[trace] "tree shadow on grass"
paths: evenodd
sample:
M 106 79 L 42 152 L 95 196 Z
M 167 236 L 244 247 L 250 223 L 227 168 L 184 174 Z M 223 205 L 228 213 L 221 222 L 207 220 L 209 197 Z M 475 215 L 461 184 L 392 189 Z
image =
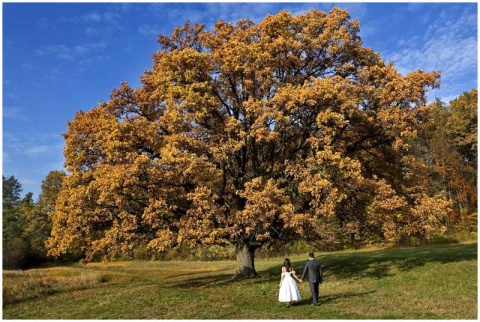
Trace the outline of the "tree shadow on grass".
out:
M 406 271 L 423 266 L 427 263 L 432 262 L 447 263 L 463 261 L 477 260 L 477 243 L 471 244 L 461 244 L 441 245 L 401 248 L 394 248 L 371 251 L 356 251 L 341 253 L 325 253 L 317 258 L 321 263 L 326 282 L 331 278 L 374 278 L 379 279 L 395 275 L 392 270 Z M 282 265 L 279 264 L 259 273 L 269 278 L 278 278 Z M 292 265 L 296 270 L 297 275 L 300 279 L 307 260 L 292 262 Z
M 325 280 L 352 278 L 374 278 L 379 279 L 395 275 L 391 269 L 407 271 L 424 265 L 429 262 L 447 263 L 461 261 L 477 260 L 477 243 L 474 244 L 461 244 L 387 249 L 372 251 L 356 251 L 341 253 L 324 253 L 318 258 L 322 264 Z M 177 287 L 183 289 L 190 289 L 228 285 L 246 282 L 241 279 L 235 279 L 232 273 L 213 274 L 194 277 L 177 276 L 167 283 L 167 286 Z M 259 284 L 279 280 L 282 264 L 280 263 L 265 270 L 258 271 L 260 277 L 246 280 L 252 284 Z M 368 293 L 346 293 L 342 295 L 329 295 L 322 300 L 327 303 L 340 297 L 364 295 Z M 293 261 L 292 266 L 296 269 L 297 277 L 301 277 L 307 259 L 302 261 Z
M 337 300 L 341 299 L 345 299 L 355 297 L 365 296 L 376 292 L 375 290 L 371 290 L 373 291 L 354 293 L 356 292 L 347 292 L 334 294 L 330 294 L 322 296 L 322 294 L 319 298 L 319 305 L 324 305 Z M 312 305 L 312 298 L 310 297 L 308 298 L 303 299 L 300 301 L 295 303 L 295 307 L 296 306 Z
M 351 298 L 354 297 L 365 296 L 376 292 L 375 290 L 371 290 L 373 291 L 354 293 L 356 292 L 348 292 L 335 294 L 331 294 L 323 296 L 320 296 L 319 301 L 319 305 L 326 304 L 341 299 Z
M 328 272 L 342 278 L 357 278 L 367 277 L 380 279 L 388 276 L 392 276 L 391 270 L 395 268 L 401 271 L 407 271 L 433 262 L 446 263 L 475 260 L 477 259 L 477 243 L 473 244 L 466 244 L 444 245 L 403 248 L 394 248 L 368 252 L 355 252 L 343 254 L 328 254 L 324 256 L 322 263 Z

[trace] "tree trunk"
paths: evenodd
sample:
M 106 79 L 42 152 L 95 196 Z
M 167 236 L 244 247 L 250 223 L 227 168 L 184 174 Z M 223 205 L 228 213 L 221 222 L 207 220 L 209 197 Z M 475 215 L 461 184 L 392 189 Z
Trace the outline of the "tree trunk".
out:
M 254 263 L 254 259 L 255 247 L 249 246 L 241 241 L 236 248 L 237 261 L 238 269 L 235 275 L 236 278 L 242 278 L 257 277 L 259 276 L 255 270 Z

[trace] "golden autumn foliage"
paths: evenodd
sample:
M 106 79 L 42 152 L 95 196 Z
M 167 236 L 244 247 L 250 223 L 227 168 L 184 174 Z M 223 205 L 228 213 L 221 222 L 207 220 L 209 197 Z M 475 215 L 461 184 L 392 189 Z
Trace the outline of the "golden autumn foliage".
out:
M 441 196 L 429 196 L 426 190 L 423 164 L 410 153 L 410 142 L 431 106 L 426 105 L 425 93 L 428 88 L 438 86 L 439 74 L 416 71 L 404 76 L 397 72 L 393 64 L 385 64 L 378 53 L 362 46 L 358 20 L 351 21 L 347 11 L 335 8 L 329 13 L 314 10 L 295 17 L 285 11 L 268 16 L 258 24 L 243 19 L 234 24 L 218 21 L 212 30 L 187 23 L 168 36 L 159 36 L 160 49 L 154 56 L 153 68 L 141 77 L 142 87 L 134 89 L 125 84 L 112 92 L 111 99 L 87 112 L 79 112 L 69 124 L 64 151 L 68 173 L 57 203 L 49 245 L 52 256 L 72 251 L 82 251 L 88 259 L 128 254 L 145 243 L 153 253 L 183 244 L 233 243 L 238 248 L 240 273 L 254 274 L 253 256 L 255 249 L 276 241 L 286 242 L 297 239 L 330 242 L 342 235 L 352 234 L 363 240 L 376 236 L 394 241 L 407 234 L 426 238 L 441 227 L 437 217 L 449 206 Z
M 466 92 L 456 98 L 447 105 L 438 100 L 435 108 L 431 110 L 430 117 L 431 119 L 420 133 L 416 141 L 418 155 L 425 160 L 429 171 L 431 191 L 443 191 L 452 205 L 452 210 L 445 218 L 445 222 L 450 231 L 457 229 L 467 231 L 477 231 L 477 221 L 477 137 L 478 133 L 477 126 L 477 116 L 478 94 L 476 89 L 472 89 L 470 92 Z

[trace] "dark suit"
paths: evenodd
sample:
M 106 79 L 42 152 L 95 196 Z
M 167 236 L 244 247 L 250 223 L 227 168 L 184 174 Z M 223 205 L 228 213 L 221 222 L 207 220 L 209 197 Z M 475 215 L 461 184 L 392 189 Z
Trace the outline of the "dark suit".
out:
M 301 279 L 303 280 L 308 273 L 308 279 L 312 295 L 312 300 L 313 304 L 318 305 L 319 291 L 319 284 L 323 283 L 323 278 L 320 261 L 309 259 L 305 266 Z

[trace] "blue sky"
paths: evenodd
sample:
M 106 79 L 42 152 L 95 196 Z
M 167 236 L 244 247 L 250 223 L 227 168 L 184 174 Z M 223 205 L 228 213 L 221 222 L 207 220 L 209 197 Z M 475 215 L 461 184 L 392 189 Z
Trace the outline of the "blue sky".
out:
M 439 70 L 442 74 L 441 89 L 428 93 L 429 100 L 439 98 L 447 102 L 464 92 L 477 87 L 477 45 L 478 19 L 476 2 L 464 3 L 284 3 L 265 2 L 259 3 L 20 3 L 4 2 L 2 6 L 3 32 L 2 43 L 3 73 L 2 77 L 3 151 L 3 176 L 13 175 L 22 183 L 23 193 L 32 192 L 38 198 L 42 181 L 51 170 L 63 170 L 64 158 L 62 152 L 64 141 L 61 134 L 67 131 L 66 124 L 78 110 L 88 111 L 102 101 L 108 101 L 111 91 L 125 81 L 135 88 L 140 85 L 139 78 L 143 71 L 152 67 L 151 55 L 159 49 L 156 40 L 158 33 L 171 35 L 174 27 L 183 25 L 185 21 L 205 23 L 209 29 L 219 19 L 234 22 L 245 17 L 259 23 L 267 14 L 274 14 L 284 9 L 297 14 L 316 8 L 328 12 L 334 5 L 347 9 L 353 19 L 359 19 L 362 38 L 365 46 L 379 52 L 385 61 L 393 61 L 397 69 L 404 74 L 419 69 L 430 71 Z

